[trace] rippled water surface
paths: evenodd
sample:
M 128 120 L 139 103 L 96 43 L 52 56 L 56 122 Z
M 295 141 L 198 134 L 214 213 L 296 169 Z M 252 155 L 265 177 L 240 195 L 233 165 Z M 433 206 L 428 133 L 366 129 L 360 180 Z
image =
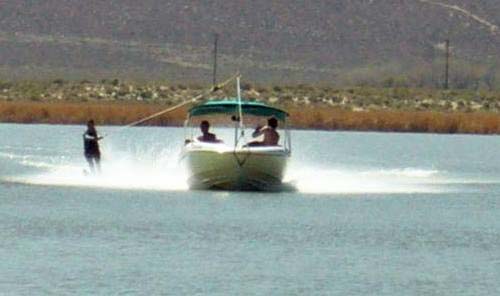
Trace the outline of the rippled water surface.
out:
M 100 127 L 99 131 L 110 134 L 103 142 L 103 174 L 98 178 L 85 176 L 86 165 L 82 155 L 82 126 L 13 125 L 0 124 L 0 294 L 24 295 L 97 294 L 190 295 L 195 294 L 238 295 L 496 295 L 500 293 L 500 141 L 499 137 L 296 131 L 292 132 L 294 149 L 286 181 L 297 189 L 293 192 L 271 193 L 189 191 L 185 183 L 185 175 L 178 161 L 184 130 L 175 128 L 135 128 L 122 130 L 112 127 Z

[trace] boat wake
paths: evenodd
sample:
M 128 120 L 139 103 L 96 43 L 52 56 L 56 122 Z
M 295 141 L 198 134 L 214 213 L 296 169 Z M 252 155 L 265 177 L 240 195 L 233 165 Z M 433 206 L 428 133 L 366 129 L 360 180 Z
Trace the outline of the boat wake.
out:
M 412 168 L 394 169 L 321 169 L 302 168 L 300 169 L 292 169 L 288 178 L 291 182 L 296 184 L 298 191 L 306 193 L 315 193 L 360 194 L 364 193 L 381 194 L 440 193 L 454 190 L 448 186 L 443 186 L 445 180 L 450 181 L 440 172 L 436 170 L 429 170 Z
M 30 155 L 17 155 L 13 153 L 0 153 L 0 157 L 16 163 L 25 168 L 23 174 L 4 178 L 3 182 L 11 182 L 36 185 L 59 186 L 87 187 L 134 190 L 169 191 L 183 191 L 188 190 L 186 174 L 179 164 L 177 154 L 167 151 L 151 153 L 149 157 L 143 157 L 148 154 L 143 151 L 139 153 L 109 153 L 105 155 L 115 155 L 114 159 L 103 159 L 103 172 L 98 175 L 88 174 L 86 163 L 81 160 L 72 160 L 62 156 L 58 157 L 53 157 Z M 375 168 L 353 169 L 343 169 L 313 168 L 306 165 L 292 164 L 285 179 L 284 191 L 296 191 L 309 194 L 391 194 L 434 193 L 451 192 L 457 189 L 458 185 L 468 183 L 450 178 L 442 171 L 413 168 L 401 168 L 385 169 Z
M 67 186 L 82 187 L 91 187 L 117 189 L 138 190 L 175 191 L 184 190 L 188 189 L 184 176 L 176 169 L 167 169 L 155 171 L 148 168 L 143 168 L 133 167 L 122 164 L 116 164 L 111 166 L 107 166 L 105 170 L 99 174 L 91 174 L 81 166 L 62 166 L 56 169 L 40 174 L 20 176 L 11 178 L 10 180 L 19 183 L 39 185 Z
M 177 154 L 173 157 L 159 153 L 151 153 L 156 156 L 152 159 L 140 157 L 135 153 L 120 153 L 111 159 L 103 159 L 102 164 L 103 168 L 101 174 L 91 174 L 85 161 L 68 159 L 64 157 L 54 158 L 16 155 L 11 153 L 0 153 L 0 158 L 6 158 L 24 167 L 25 173 L 18 175 L 5 177 L 3 181 L 5 182 L 52 186 L 90 187 L 115 189 L 134 190 L 178 191 L 188 189 L 184 172 L 177 164 Z

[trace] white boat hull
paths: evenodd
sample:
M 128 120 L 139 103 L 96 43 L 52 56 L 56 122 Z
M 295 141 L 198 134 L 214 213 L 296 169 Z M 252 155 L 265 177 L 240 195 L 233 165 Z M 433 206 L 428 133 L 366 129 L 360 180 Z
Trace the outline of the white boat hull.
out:
M 254 147 L 242 148 L 234 150 L 223 145 L 213 144 L 188 144 L 184 150 L 183 157 L 188 173 L 188 185 L 193 189 L 249 190 L 270 191 L 280 190 L 290 153 L 281 147 Z

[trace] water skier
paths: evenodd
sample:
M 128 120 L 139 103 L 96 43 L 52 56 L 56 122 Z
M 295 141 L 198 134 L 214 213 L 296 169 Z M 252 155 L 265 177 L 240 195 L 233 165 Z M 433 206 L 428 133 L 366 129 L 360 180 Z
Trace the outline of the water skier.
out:
M 92 174 L 96 174 L 96 170 L 99 174 L 101 172 L 100 159 L 101 155 L 100 154 L 99 144 L 98 141 L 104 138 L 98 135 L 93 120 L 89 120 L 87 123 L 87 131 L 83 134 L 84 146 L 84 155 L 89 165 L 90 170 Z

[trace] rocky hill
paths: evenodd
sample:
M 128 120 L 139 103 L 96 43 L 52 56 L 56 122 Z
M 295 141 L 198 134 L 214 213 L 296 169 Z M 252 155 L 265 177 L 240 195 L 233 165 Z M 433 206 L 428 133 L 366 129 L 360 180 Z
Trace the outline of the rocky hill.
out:
M 4 79 L 33 79 L 114 77 L 141 79 L 161 79 L 210 82 L 212 45 L 214 32 L 220 35 L 220 76 L 240 69 L 251 81 L 281 83 L 305 82 L 368 83 L 435 85 L 442 79 L 443 41 L 450 38 L 452 46 L 452 73 L 455 86 L 460 87 L 483 84 L 491 88 L 500 78 L 496 65 L 500 60 L 500 0 L 438 0 L 320 0 L 316 1 L 280 0 L 231 1 L 97 0 L 47 0 L 41 1 L 13 0 L 0 3 L 0 76 Z

